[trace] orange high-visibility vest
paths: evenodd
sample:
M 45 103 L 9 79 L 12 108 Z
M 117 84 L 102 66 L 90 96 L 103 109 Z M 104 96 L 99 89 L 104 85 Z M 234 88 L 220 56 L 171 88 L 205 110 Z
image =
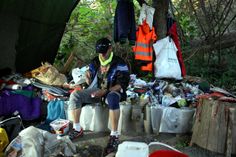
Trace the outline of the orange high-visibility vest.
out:
M 153 42 L 155 42 L 157 38 L 155 31 L 155 30 L 154 26 L 151 31 L 145 20 L 141 26 L 140 24 L 136 33 L 136 43 L 133 49 L 135 60 L 137 60 L 146 61 L 151 62 L 146 65 L 147 66 L 143 66 L 142 65 L 141 70 L 146 71 L 152 71 L 153 51 Z
M 148 65 L 141 66 L 141 70 L 144 71 L 148 71 L 152 72 L 153 67 L 153 63 L 151 62 L 149 63 L 146 64 Z

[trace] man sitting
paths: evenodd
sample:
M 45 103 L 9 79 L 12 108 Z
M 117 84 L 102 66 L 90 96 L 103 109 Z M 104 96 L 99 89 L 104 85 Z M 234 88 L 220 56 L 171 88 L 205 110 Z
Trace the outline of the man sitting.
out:
M 86 82 L 90 85 L 87 89 L 80 91 L 75 91 L 70 95 L 69 104 L 69 111 L 72 116 L 73 126 L 73 131 L 68 134 L 72 140 L 77 138 L 83 135 L 83 130 L 81 127 L 79 122 L 80 120 L 81 107 L 86 103 L 90 103 L 92 104 L 100 102 L 104 99 L 107 105 L 108 103 L 109 111 L 109 119 L 111 123 L 111 130 L 110 137 L 109 141 L 107 145 L 106 152 L 107 154 L 111 152 L 116 151 L 119 143 L 119 139 L 118 138 L 119 134 L 117 130 L 118 126 L 118 122 L 120 113 L 119 107 L 119 102 L 126 99 L 126 89 L 128 85 L 129 81 L 129 70 L 127 65 L 123 59 L 119 57 L 114 55 L 112 51 L 112 45 L 110 40 L 106 38 L 102 38 L 97 41 L 96 46 L 96 51 L 99 55 L 93 59 L 89 66 L 89 69 L 86 74 Z

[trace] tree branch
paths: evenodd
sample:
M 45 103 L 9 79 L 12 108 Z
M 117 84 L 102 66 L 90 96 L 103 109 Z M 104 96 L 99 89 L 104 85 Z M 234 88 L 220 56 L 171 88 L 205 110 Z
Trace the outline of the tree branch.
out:
M 193 11 L 194 14 L 197 20 L 201 30 L 202 31 L 204 36 L 206 37 L 207 36 L 205 31 L 202 25 L 200 20 L 197 15 L 197 13 L 194 7 L 193 1 L 191 0 L 189 0 L 190 6 Z
M 213 8 L 210 0 L 209 2 L 210 12 L 212 13 L 212 17 L 215 23 L 218 23 L 216 19 L 215 12 L 214 13 Z
M 214 40 L 216 41 L 212 43 L 214 44 L 209 44 L 203 40 L 196 40 L 189 42 L 191 43 L 190 45 L 191 49 L 186 49 L 185 51 L 183 48 L 183 53 L 187 54 L 191 53 L 190 57 L 193 54 L 190 52 L 194 52 L 194 54 L 196 50 L 198 52 L 207 51 L 211 51 L 219 49 L 223 49 L 233 47 L 236 45 L 236 40 L 235 35 L 236 37 L 236 32 L 233 32 L 226 34 L 222 36 L 220 41 Z M 218 37 L 215 38 L 218 39 Z
M 223 35 L 227 29 L 234 20 L 236 18 L 236 14 L 235 13 L 234 17 L 233 17 L 225 28 L 220 35 Z
M 229 6 L 229 7 L 226 14 L 224 14 L 224 12 L 225 11 L 227 7 L 225 7 L 224 11 L 222 13 L 222 15 L 220 19 L 219 20 L 220 23 L 219 26 L 223 25 L 225 21 L 227 18 L 228 14 L 229 14 L 232 3 L 232 1 L 229 2 L 229 4 L 228 2 L 226 6 L 230 5 Z M 219 31 L 220 33 L 220 26 L 217 31 L 218 32 Z M 228 27 L 227 25 L 226 27 Z M 222 34 L 221 32 L 220 34 Z M 224 17 L 223 18 L 223 16 L 224 16 Z M 231 24 L 231 21 L 230 22 Z M 225 29 L 224 28 L 224 30 L 225 30 Z
M 211 21 L 209 13 L 206 11 L 205 1 L 204 0 L 200 0 L 200 3 L 201 9 L 203 12 L 205 19 L 205 21 L 208 27 L 207 34 L 208 32 L 208 36 L 211 36 L 212 34 L 213 31 L 213 34 L 215 34 L 213 24 L 212 26 L 212 21 Z

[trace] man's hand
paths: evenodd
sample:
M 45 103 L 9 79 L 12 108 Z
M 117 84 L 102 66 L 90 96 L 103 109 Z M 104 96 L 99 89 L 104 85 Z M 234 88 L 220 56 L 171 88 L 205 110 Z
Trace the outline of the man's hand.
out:
M 100 89 L 98 90 L 90 95 L 92 96 L 91 97 L 101 98 L 102 97 L 106 94 L 106 90 Z

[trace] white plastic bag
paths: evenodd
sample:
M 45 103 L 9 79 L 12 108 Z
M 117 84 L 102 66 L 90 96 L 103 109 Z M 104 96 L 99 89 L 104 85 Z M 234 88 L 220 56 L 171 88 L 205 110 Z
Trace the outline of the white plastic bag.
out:
M 154 133 L 160 133 L 158 132 L 169 133 L 186 133 L 191 132 L 194 120 L 195 110 L 194 108 L 176 108 L 172 107 L 156 106 L 152 106 L 151 109 L 151 114 L 152 128 Z
M 73 80 L 75 84 L 81 84 L 86 82 L 86 75 L 85 74 L 88 69 L 88 68 L 89 67 L 85 66 L 83 67 L 80 69 L 81 68 L 76 68 L 72 70 L 72 74 Z
M 193 123 L 193 119 L 195 111 L 195 109 L 189 108 L 182 108 L 178 109 L 173 107 L 164 107 L 163 110 L 161 122 L 160 129 L 159 131 L 161 132 L 170 133 L 186 133 L 191 132 L 192 127 Z
M 177 49 L 175 44 L 171 38 L 170 37 L 166 37 L 166 38 L 160 40 L 156 42 L 153 46 L 155 51 L 156 57 L 156 59 L 154 65 L 154 70 L 155 77 L 160 78 L 173 78 L 178 80 L 182 79 L 180 66 L 178 61 L 177 54 Z
M 83 107 L 82 107 L 80 119 L 80 124 L 84 130 L 88 130 L 96 132 L 108 131 L 108 126 L 107 128 L 108 120 L 108 114 L 109 112 L 107 107 L 104 107 L 99 104 L 94 104 L 90 105 L 87 105 Z
M 141 9 L 140 12 L 139 20 L 139 24 L 142 25 L 142 24 L 145 19 L 148 24 L 150 28 L 150 30 L 152 30 L 153 22 L 153 18 L 155 10 L 156 9 L 145 4 L 143 4 Z
M 52 134 L 47 131 L 36 128 L 32 126 L 29 127 L 21 131 L 19 134 L 21 140 L 22 148 L 22 157 L 40 157 L 45 156 L 43 157 L 50 156 L 56 156 L 56 155 L 61 153 L 65 155 L 66 156 L 74 156 L 72 155 L 76 153 L 76 147 L 69 138 L 68 136 L 59 136 L 55 134 Z
M 93 106 L 89 105 L 85 105 L 87 106 L 82 107 L 80 118 L 80 124 L 83 128 L 85 130 L 90 130 L 90 125 L 92 121 L 93 115 L 94 114 L 93 111 Z

